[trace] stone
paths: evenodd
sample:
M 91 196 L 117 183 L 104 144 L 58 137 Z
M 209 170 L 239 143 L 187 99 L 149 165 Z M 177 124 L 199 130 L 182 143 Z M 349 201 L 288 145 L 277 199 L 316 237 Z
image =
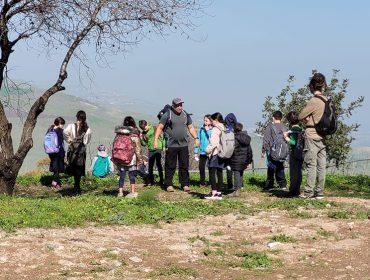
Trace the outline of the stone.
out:
M 277 242 L 269 242 L 267 245 L 268 248 L 272 249 L 282 244 L 283 243 Z
M 142 259 L 138 258 L 140 257 L 134 256 L 130 258 L 129 259 L 129 260 L 135 263 L 141 263 L 142 261 Z

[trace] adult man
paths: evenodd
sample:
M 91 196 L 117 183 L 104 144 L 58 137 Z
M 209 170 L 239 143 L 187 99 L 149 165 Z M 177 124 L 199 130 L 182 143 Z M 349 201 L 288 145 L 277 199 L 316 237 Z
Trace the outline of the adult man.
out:
M 313 198 L 322 199 L 324 196 L 323 192 L 324 188 L 326 172 L 326 147 L 323 141 L 323 136 L 319 135 L 314 126 L 320 121 L 324 114 L 326 98 L 323 94 L 324 91 L 327 86 L 325 76 L 320 73 L 315 73 L 311 79 L 309 84 L 309 88 L 314 97 L 310 99 L 299 115 L 299 120 L 304 122 L 306 125 L 306 135 L 304 151 L 304 161 L 307 167 L 307 180 L 304 192 L 300 197 L 307 198 Z
M 191 117 L 183 109 L 183 102 L 181 98 L 173 98 L 171 109 L 162 116 L 155 132 L 154 145 L 153 144 L 154 149 L 158 149 L 158 140 L 162 132 L 165 131 L 166 135 L 167 149 L 165 159 L 165 180 L 164 184 L 168 192 L 174 192 L 173 183 L 173 177 L 176 170 L 177 161 L 179 166 L 179 178 L 181 186 L 187 193 L 190 189 L 189 188 L 189 137 L 188 132 L 195 140 L 195 146 L 199 146 L 199 143 L 196 131 L 192 123 Z

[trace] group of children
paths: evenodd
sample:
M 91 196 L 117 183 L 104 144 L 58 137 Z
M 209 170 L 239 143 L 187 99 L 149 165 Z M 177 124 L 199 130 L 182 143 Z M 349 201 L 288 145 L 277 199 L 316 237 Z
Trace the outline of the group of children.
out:
M 290 177 L 289 195 L 294 196 L 300 195 L 300 188 L 302 180 L 302 165 L 306 164 L 308 173 L 307 185 L 301 197 L 310 198 L 322 198 L 325 180 L 326 148 L 323 141 L 325 136 L 333 134 L 336 129 L 335 112 L 329 100 L 322 94 L 326 87 L 325 77 L 321 73 L 316 73 L 311 80 L 309 86 L 314 96 L 306 105 L 300 114 L 291 110 L 286 117 L 290 125 L 290 129 L 282 123 L 283 115 L 279 110 L 273 113 L 272 122 L 267 125 L 263 138 L 262 157 L 266 157 L 267 169 L 267 178 L 265 186 L 267 190 L 273 188 L 275 179 L 282 190 L 286 190 L 287 186 L 284 169 L 285 162 L 289 159 Z M 230 113 L 224 119 L 221 113 L 205 114 L 203 124 L 196 133 L 192 131 L 196 146 L 194 150 L 195 160 L 199 162 L 200 186 L 206 186 L 206 166 L 209 170 L 209 181 L 212 191 L 204 198 L 220 200 L 225 192 L 232 195 L 238 195 L 243 185 L 243 173 L 253 161 L 253 153 L 251 147 L 251 137 L 243 129 L 243 125 L 238 122 L 234 114 Z M 162 162 L 162 154 L 167 150 L 166 135 L 165 131 L 158 137 L 160 130 L 149 124 L 145 120 L 141 120 L 138 128 L 133 117 L 127 115 L 122 124 L 115 128 L 116 137 L 113 142 L 112 157 L 108 156 L 104 145 L 99 145 L 97 155 L 93 161 L 91 169 L 92 174 L 97 177 L 104 177 L 116 169 L 120 174 L 118 196 L 123 196 L 124 181 L 127 173 L 131 187 L 131 192 L 126 196 L 133 198 L 137 196 L 135 185 L 135 176 L 141 176 L 147 184 L 155 184 L 153 170 L 156 163 L 160 179 L 158 183 L 162 185 L 164 180 Z M 74 182 L 75 191 L 79 193 L 81 177 L 85 175 L 86 155 L 86 146 L 91 140 L 91 131 L 86 122 L 86 115 L 85 111 L 79 111 L 76 116 L 76 122 L 70 124 L 64 130 L 65 120 L 60 117 L 56 118 L 53 125 L 48 129 L 44 142 L 45 152 L 49 154 L 50 160 L 50 170 L 53 174 L 52 186 L 59 188 L 61 184 L 59 174 L 64 172 L 74 177 Z M 172 124 L 184 125 L 184 120 L 181 116 L 175 119 L 175 113 L 172 117 Z M 228 190 L 223 189 L 223 173 L 226 169 Z M 142 146 L 147 146 L 149 160 L 145 161 Z M 64 160 L 66 153 L 64 147 L 64 141 L 68 143 L 67 160 L 67 167 Z M 186 112 L 186 125 L 191 126 L 190 119 Z M 306 130 L 302 130 L 301 122 L 305 124 Z M 168 164 L 170 157 L 166 157 L 166 168 Z M 145 171 L 148 162 L 150 172 Z M 190 191 L 187 185 L 184 191 Z

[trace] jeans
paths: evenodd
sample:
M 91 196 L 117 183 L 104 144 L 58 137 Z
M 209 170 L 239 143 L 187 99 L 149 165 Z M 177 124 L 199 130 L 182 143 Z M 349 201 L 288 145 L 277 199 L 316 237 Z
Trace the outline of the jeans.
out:
M 289 160 L 290 178 L 290 185 L 289 192 L 294 195 L 299 195 L 300 193 L 300 189 L 302 181 L 302 167 L 303 163 L 301 160 L 297 160 L 291 153 Z
M 208 157 L 205 155 L 200 155 L 199 159 L 199 163 L 200 181 L 200 185 L 206 185 L 206 171 L 205 173 Z
M 129 177 L 130 184 L 135 184 L 135 180 L 136 170 L 132 170 L 130 171 L 126 168 L 125 167 L 121 167 L 119 170 L 119 176 L 120 174 L 119 181 L 119 187 L 122 188 L 123 188 L 125 181 L 126 173 L 128 173 L 128 177 Z
M 154 164 L 156 164 L 160 179 L 160 184 L 163 184 L 163 170 L 161 161 L 162 157 L 162 153 L 161 150 L 155 150 L 153 151 L 149 151 L 149 180 L 150 184 L 154 185 L 154 173 L 153 175 Z
M 265 187 L 266 189 L 270 189 L 274 187 L 274 176 L 280 188 L 285 188 L 287 184 L 287 182 L 285 176 L 284 166 L 284 162 L 281 162 L 275 161 L 268 157 L 268 162 L 267 179 Z
M 308 138 L 306 138 L 304 150 L 304 161 L 307 167 L 307 182 L 304 191 L 306 194 L 313 195 L 323 195 L 326 173 L 326 148 L 323 141 L 319 141 Z
M 173 177 L 175 173 L 176 169 L 177 161 L 179 168 L 179 180 L 182 187 L 189 186 L 190 181 L 189 176 L 189 151 L 187 146 L 183 147 L 168 147 L 165 158 L 165 180 L 164 184 L 168 187 L 173 185 Z
M 234 190 L 238 190 L 242 188 L 243 186 L 243 175 L 244 171 L 233 171 L 234 181 Z
M 209 177 L 212 190 L 221 191 L 221 190 L 223 183 L 223 169 L 221 168 L 214 167 L 210 167 L 209 172 L 210 172 Z M 217 180 L 216 182 L 216 178 L 217 176 Z

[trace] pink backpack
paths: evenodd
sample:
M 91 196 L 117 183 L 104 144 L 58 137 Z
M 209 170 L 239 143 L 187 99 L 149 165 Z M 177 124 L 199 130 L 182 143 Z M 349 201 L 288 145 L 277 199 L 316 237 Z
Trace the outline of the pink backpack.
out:
M 130 135 L 126 135 L 118 134 L 115 138 L 115 139 L 113 143 L 112 156 L 112 161 L 117 164 L 129 165 L 131 163 L 135 153 L 135 149 Z

